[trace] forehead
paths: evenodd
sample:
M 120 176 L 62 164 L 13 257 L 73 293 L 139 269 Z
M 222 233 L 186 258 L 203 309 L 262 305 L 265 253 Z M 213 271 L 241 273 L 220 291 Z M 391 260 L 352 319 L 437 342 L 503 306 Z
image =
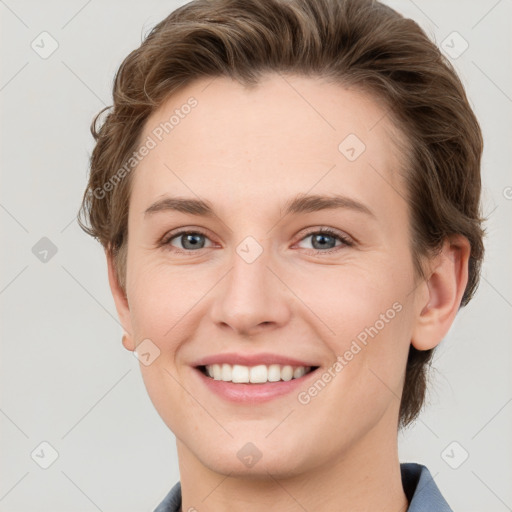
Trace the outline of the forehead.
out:
M 205 78 L 194 82 L 174 94 L 147 119 L 141 138 L 142 143 L 151 140 L 151 149 L 138 165 L 134 178 L 133 201 L 144 202 L 174 190 L 183 195 L 211 196 L 213 189 L 220 200 L 250 195 L 270 199 L 271 194 L 314 191 L 324 193 L 336 188 L 371 201 L 386 192 L 396 196 L 402 186 L 397 172 L 404 158 L 399 149 L 400 133 L 386 114 L 385 106 L 369 94 L 315 78 L 287 75 L 269 74 L 254 87 L 248 88 L 227 77 Z

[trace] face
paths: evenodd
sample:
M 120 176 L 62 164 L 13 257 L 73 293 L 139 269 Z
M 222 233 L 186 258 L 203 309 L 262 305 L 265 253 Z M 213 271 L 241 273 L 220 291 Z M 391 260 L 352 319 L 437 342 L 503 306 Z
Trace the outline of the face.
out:
M 396 437 L 399 404 L 409 344 L 420 306 L 410 248 L 408 211 L 404 184 L 398 172 L 404 156 L 395 148 L 399 135 L 378 102 L 363 93 L 306 77 L 267 75 L 256 88 L 250 90 L 227 78 L 197 81 L 174 95 L 147 120 L 142 138 L 151 147 L 134 172 L 129 209 L 127 263 L 127 307 L 121 314 L 135 344 L 150 350 L 141 370 L 147 391 L 160 416 L 177 437 L 182 453 L 202 466 L 221 473 L 289 475 L 328 465 L 366 449 L 369 457 L 376 444 Z M 233 380 L 278 378 L 275 382 L 223 382 L 230 375 Z M 213 379 L 198 367 L 217 362 Z M 263 464 L 248 464 L 247 455 L 262 459 Z

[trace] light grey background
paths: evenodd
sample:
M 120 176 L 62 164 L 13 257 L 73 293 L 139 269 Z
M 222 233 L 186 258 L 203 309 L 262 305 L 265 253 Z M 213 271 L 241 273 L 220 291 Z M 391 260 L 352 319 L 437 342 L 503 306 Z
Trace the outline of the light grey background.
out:
M 86 182 L 88 159 L 94 143 L 89 128 L 93 115 L 111 101 L 112 77 L 124 57 L 141 42 L 141 37 L 158 21 L 183 2 L 154 0 L 143 2 L 64 0 L 44 1 L 0 0 L 1 32 L 1 161 L 0 214 L 2 249 L 0 280 L 1 334 L 0 411 L 1 444 L 0 511 L 7 512 L 151 511 L 179 478 L 174 437 L 153 408 L 141 378 L 137 359 L 121 346 L 121 331 L 108 285 L 104 256 L 100 245 L 80 231 L 75 218 Z M 512 509 L 512 400 L 510 331 L 512 327 L 511 232 L 512 195 L 511 152 L 512 73 L 511 66 L 512 0 L 472 1 L 394 0 L 386 3 L 419 22 L 440 46 L 460 50 L 464 44 L 455 31 L 470 45 L 454 62 L 484 132 L 485 148 L 483 160 L 484 212 L 489 215 L 486 259 L 480 289 L 471 303 L 462 311 L 437 353 L 428 407 L 414 426 L 399 436 L 401 460 L 425 463 L 454 511 L 500 512 Z M 45 264 L 31 250 L 42 237 L 48 237 L 58 250 Z M 46 30 L 59 45 L 55 52 L 44 59 L 30 46 L 39 44 L 39 52 L 51 50 L 51 38 L 39 35 Z M 59 456 L 47 470 L 39 466 L 52 455 L 44 440 L 54 448 Z

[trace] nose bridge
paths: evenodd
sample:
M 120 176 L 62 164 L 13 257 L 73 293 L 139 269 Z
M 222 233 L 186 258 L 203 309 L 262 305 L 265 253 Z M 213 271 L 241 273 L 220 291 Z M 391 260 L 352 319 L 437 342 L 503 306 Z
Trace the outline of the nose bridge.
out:
M 237 332 L 249 334 L 270 324 L 280 324 L 286 321 L 288 312 L 283 286 L 274 274 L 268 267 L 273 268 L 273 261 L 272 252 L 268 243 L 263 244 L 252 237 L 247 237 L 235 247 L 229 262 L 231 269 L 216 295 L 213 311 L 214 322 L 228 325 Z

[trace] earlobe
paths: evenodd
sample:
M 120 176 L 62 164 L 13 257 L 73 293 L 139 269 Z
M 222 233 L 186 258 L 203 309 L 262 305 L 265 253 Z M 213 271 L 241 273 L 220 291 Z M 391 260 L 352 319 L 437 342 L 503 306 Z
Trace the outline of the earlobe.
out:
M 125 332 L 122 338 L 122 345 L 128 350 L 133 351 L 135 347 L 131 333 L 132 333 L 131 319 L 128 302 L 126 295 L 119 283 L 115 267 L 114 259 L 111 252 L 107 249 L 105 249 L 105 253 L 107 261 L 108 273 L 108 278 L 111 291 L 120 322 Z
M 449 239 L 445 241 L 441 251 L 432 259 L 430 276 L 425 283 L 428 293 L 424 294 L 418 307 L 419 313 L 413 331 L 411 342 L 414 347 L 419 350 L 428 350 L 437 346 L 447 334 L 457 314 L 468 280 L 468 266 L 470 251 L 469 241 L 461 235 L 455 235 Z
M 135 346 L 132 339 L 127 333 L 123 333 L 122 339 L 122 343 L 125 349 L 132 352 L 135 350 Z

